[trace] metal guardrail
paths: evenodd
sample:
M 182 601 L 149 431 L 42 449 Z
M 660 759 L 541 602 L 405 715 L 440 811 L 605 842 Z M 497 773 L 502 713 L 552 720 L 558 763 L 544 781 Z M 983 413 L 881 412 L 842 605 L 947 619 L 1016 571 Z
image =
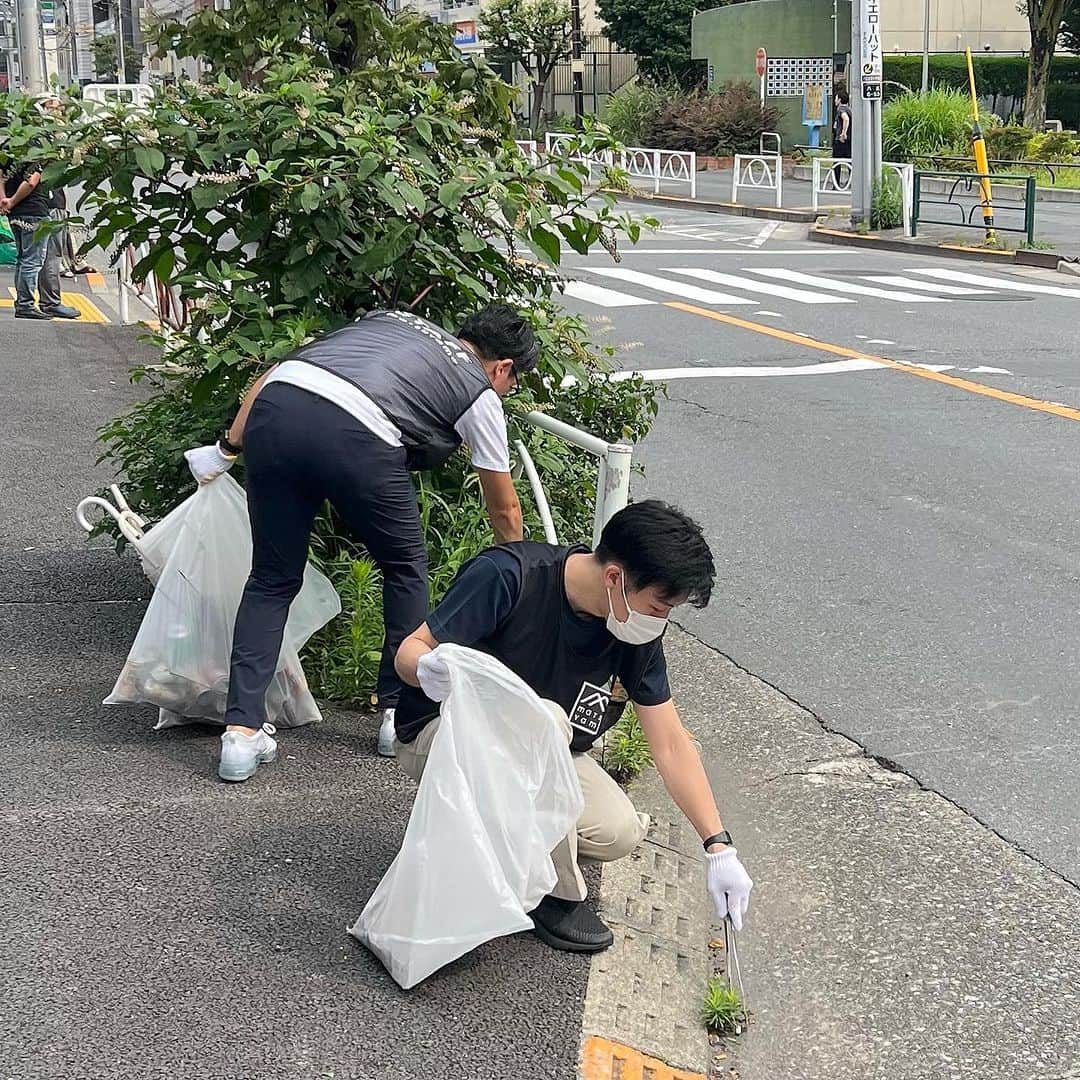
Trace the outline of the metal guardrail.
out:
M 1050 178 L 1051 184 L 1055 184 L 1057 177 L 1055 170 L 1062 170 L 1071 169 L 1080 170 L 1080 161 L 1065 162 L 1059 161 L 1040 161 L 1024 159 L 988 159 L 990 167 L 1003 166 L 1007 168 L 1020 167 L 1027 169 L 1046 171 Z M 932 155 L 924 159 L 936 163 L 957 163 L 970 164 L 974 173 L 976 165 L 974 159 L 962 156 L 944 155 Z
M 977 211 L 981 215 L 985 204 L 980 183 L 981 177 L 978 173 L 928 171 L 916 170 L 914 174 L 913 193 L 912 236 L 917 235 L 918 224 L 938 224 L 956 227 L 985 229 L 984 222 L 973 220 Z M 1023 208 L 1023 227 L 1002 226 L 999 222 L 999 214 L 1013 212 L 1016 208 L 999 203 L 993 208 L 995 232 L 1025 233 L 1028 244 L 1034 244 L 1036 189 L 1034 177 L 1024 174 L 990 174 L 990 184 L 1023 185 L 1025 192 Z M 928 199 L 920 188 L 924 178 L 953 181 L 945 199 Z M 953 207 L 959 214 L 959 221 L 955 216 L 947 219 L 925 217 L 922 210 L 927 205 Z M 974 202 L 969 203 L 958 201 L 958 197 L 974 196 Z
M 139 320 L 131 318 L 130 303 L 132 297 L 142 303 L 155 314 L 162 329 L 181 331 L 187 327 L 192 303 L 182 297 L 179 286 L 161 281 L 153 271 L 141 282 L 135 283 L 131 277 L 131 269 L 149 252 L 149 244 L 137 247 L 129 245 L 122 252 L 117 263 L 119 308 L 120 323 L 126 325 Z
M 775 208 L 782 207 L 783 159 L 780 155 L 768 154 L 747 155 L 739 154 L 734 156 L 731 201 L 737 203 L 739 187 L 775 192 Z
M 689 151 L 676 151 L 642 147 L 627 147 L 617 153 L 609 150 L 582 153 L 565 150 L 579 137 L 574 133 L 550 132 L 545 135 L 545 154 L 550 159 L 559 157 L 586 165 L 589 169 L 589 181 L 593 181 L 593 169 L 603 170 L 615 167 L 622 169 L 632 177 L 652 181 L 654 194 L 660 194 L 665 182 L 689 185 L 691 199 L 696 198 L 696 153 Z
M 819 208 L 819 196 L 833 194 L 851 194 L 852 172 L 850 159 L 814 157 L 812 161 L 812 208 L 816 213 Z M 913 236 L 914 167 L 907 163 L 883 162 L 881 167 L 892 170 L 898 176 L 901 186 L 903 231 L 905 236 Z
M 538 411 L 532 411 L 524 417 L 530 424 L 588 452 L 598 459 L 598 469 L 593 524 L 593 547 L 597 546 L 603 528 L 611 517 L 628 504 L 630 479 L 632 470 L 633 446 L 624 442 L 610 443 Z M 520 440 L 515 440 L 515 446 L 530 484 L 544 528 L 547 542 L 552 543 L 558 542 L 546 494 L 534 463 L 527 449 Z

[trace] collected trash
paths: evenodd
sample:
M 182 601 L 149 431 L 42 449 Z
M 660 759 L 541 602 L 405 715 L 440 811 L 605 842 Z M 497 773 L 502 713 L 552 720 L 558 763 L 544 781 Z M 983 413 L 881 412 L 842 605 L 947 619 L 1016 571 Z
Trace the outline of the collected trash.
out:
M 223 723 L 226 709 L 233 627 L 253 554 L 244 489 L 227 474 L 204 485 L 151 528 L 130 508 L 117 486 L 110 489 L 116 505 L 94 495 L 81 501 L 75 513 L 79 524 L 89 531 L 94 527 L 85 514 L 90 507 L 97 507 L 112 515 L 137 554 L 155 589 L 126 662 L 105 704 L 153 704 L 159 708 L 158 730 L 198 720 Z M 341 602 L 330 581 L 310 564 L 305 569 L 303 585 L 291 607 L 276 672 L 266 696 L 267 720 L 279 727 L 295 727 L 322 719 L 297 655 L 312 634 L 341 611 Z
M 465 647 L 443 644 L 435 651 L 448 665 L 453 689 L 445 701 L 401 849 L 349 932 L 375 953 L 401 987 L 409 989 L 441 967 L 492 938 L 533 928 L 529 913 L 554 886 L 556 874 L 550 853 L 579 820 L 585 802 L 564 733 L 538 696 L 497 659 Z

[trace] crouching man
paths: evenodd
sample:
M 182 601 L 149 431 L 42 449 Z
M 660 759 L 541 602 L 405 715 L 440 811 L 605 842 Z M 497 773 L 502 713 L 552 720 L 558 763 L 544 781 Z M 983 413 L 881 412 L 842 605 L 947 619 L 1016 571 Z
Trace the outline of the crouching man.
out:
M 397 759 L 407 774 L 419 781 L 438 726 L 438 705 L 450 692 L 449 671 L 432 652 L 443 641 L 473 647 L 499 659 L 551 705 L 554 718 L 565 729 L 586 803 L 577 828 L 552 854 L 558 878 L 554 891 L 531 913 L 537 933 L 550 947 L 592 953 L 612 945 L 613 933 L 585 903 L 586 888 L 577 859 L 609 861 L 627 856 L 643 838 L 649 821 L 587 751 L 617 719 L 620 709 L 611 706 L 612 686 L 617 679 L 635 706 L 659 772 L 671 796 L 700 835 L 707 854 L 707 885 L 720 919 L 729 914 L 736 929 L 741 928 L 752 883 L 723 824 L 696 747 L 682 725 L 671 697 L 661 639 L 673 608 L 686 602 L 702 608 L 709 600 L 715 575 L 712 555 L 698 525 L 676 509 L 655 500 L 629 505 L 608 522 L 595 551 L 530 542 L 507 543 L 488 549 L 466 564 L 428 620 L 401 644 L 395 666 L 405 685 L 395 718 Z

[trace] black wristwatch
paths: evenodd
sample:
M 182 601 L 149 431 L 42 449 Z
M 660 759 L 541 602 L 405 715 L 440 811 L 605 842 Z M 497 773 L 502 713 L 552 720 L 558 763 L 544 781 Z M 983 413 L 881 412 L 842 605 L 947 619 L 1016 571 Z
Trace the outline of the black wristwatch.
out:
M 703 846 L 706 851 L 714 844 L 723 844 L 729 846 L 734 846 L 734 841 L 729 831 L 725 830 L 703 840 Z
M 221 449 L 227 454 L 235 456 L 239 456 L 242 452 L 242 447 L 232 444 L 228 437 L 228 427 L 226 427 L 219 436 L 218 443 Z

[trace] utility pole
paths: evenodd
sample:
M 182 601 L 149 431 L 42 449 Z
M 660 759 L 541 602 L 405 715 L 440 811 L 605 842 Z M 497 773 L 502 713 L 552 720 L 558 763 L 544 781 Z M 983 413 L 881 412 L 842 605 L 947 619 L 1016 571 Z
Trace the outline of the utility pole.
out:
M 881 0 L 852 0 L 852 39 L 851 84 L 848 88 L 852 113 L 852 224 L 870 223 L 874 183 L 881 173 L 881 111 L 882 79 Z
M 26 94 L 41 94 L 47 91 L 47 80 L 45 72 L 43 34 L 37 0 L 16 0 L 16 17 L 18 32 L 20 68 L 20 90 Z
M 116 16 L 117 64 L 118 72 L 117 76 L 119 85 L 126 85 L 125 42 L 124 43 L 122 6 L 123 0 L 116 0 Z
M 924 96 L 928 90 L 928 80 L 931 12 L 930 8 L 931 0 L 924 0 L 925 5 L 924 12 L 924 21 L 922 67 L 921 91 Z
M 584 102 L 583 86 L 584 62 L 582 52 L 582 40 L 580 6 L 580 0 L 571 0 L 571 64 L 575 127 L 581 131 L 583 124 Z

